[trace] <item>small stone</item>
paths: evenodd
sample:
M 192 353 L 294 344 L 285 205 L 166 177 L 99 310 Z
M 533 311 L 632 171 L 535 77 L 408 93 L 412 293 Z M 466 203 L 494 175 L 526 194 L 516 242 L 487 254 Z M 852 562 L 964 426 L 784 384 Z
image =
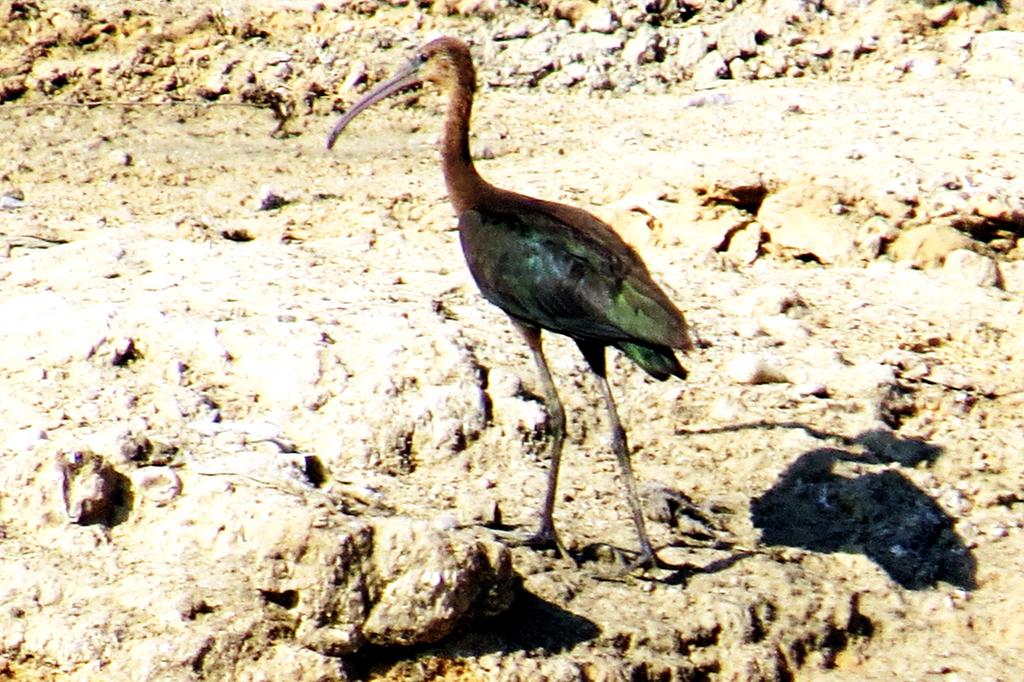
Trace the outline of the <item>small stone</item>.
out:
M 727 257 L 732 261 L 739 264 L 748 265 L 754 262 L 760 254 L 760 249 L 763 233 L 760 224 L 755 221 L 733 234 L 726 252 Z
M 120 166 L 127 167 L 133 165 L 134 159 L 130 153 L 122 149 L 117 149 L 110 151 L 107 155 L 107 160 L 110 166 Z
M 900 233 L 886 251 L 896 260 L 909 261 L 917 268 L 928 268 L 940 266 L 949 254 L 956 250 L 968 249 L 973 243 L 969 237 L 951 226 L 943 224 L 929 223 Z
M 141 468 L 133 472 L 131 478 L 134 490 L 145 499 L 153 502 L 158 506 L 163 506 L 178 496 L 181 491 L 181 480 L 171 467 L 161 466 L 150 466 Z
M 959 7 L 958 3 L 952 2 L 934 6 L 924 10 L 925 17 L 931 24 L 935 28 L 940 28 L 956 17 L 959 13 Z
M 825 383 L 813 382 L 807 382 L 794 386 L 793 391 L 794 394 L 801 397 L 808 397 L 826 398 L 830 395 Z
M 701 27 L 696 26 L 685 29 L 678 34 L 678 43 L 673 61 L 676 67 L 688 72 L 692 70 L 708 52 L 708 43 Z
M 622 50 L 622 57 L 627 63 L 639 65 L 662 60 L 663 56 L 663 50 L 660 34 L 649 26 L 645 24 L 640 27 L 634 36 L 627 41 Z
M 524 21 L 520 21 L 509 25 L 503 29 L 500 29 L 493 34 L 492 39 L 496 41 L 506 41 L 527 38 L 537 33 L 530 22 Z
M 885 246 L 896 238 L 898 232 L 885 218 L 876 215 L 867 220 L 858 228 L 855 239 L 855 244 L 859 255 L 868 260 L 876 258 L 884 252 Z
M 365 63 L 361 61 L 356 61 L 351 66 L 342 84 L 342 89 L 348 91 L 354 90 L 358 86 L 366 82 L 367 78 L 367 68 Z
M 618 27 L 618 21 L 614 14 L 606 7 L 595 6 L 583 14 L 577 26 L 581 31 L 608 34 L 612 33 Z
M 432 525 L 436 530 L 443 531 L 450 531 L 458 528 L 460 524 L 458 519 L 454 515 L 445 513 L 447 514 L 442 514 L 435 518 Z
M 1002 281 L 997 264 L 993 259 L 970 250 L 964 249 L 958 249 L 949 253 L 946 257 L 942 272 L 944 276 L 966 284 L 982 287 L 998 287 Z
M 107 462 L 97 455 L 88 451 L 69 453 L 59 456 L 56 464 L 62 484 L 62 490 L 67 518 L 72 522 L 83 525 L 95 523 L 109 524 L 118 491 L 117 479 L 119 475 Z
M 723 59 L 730 62 L 736 58 L 748 58 L 757 53 L 757 46 L 755 38 L 755 31 L 752 24 L 753 18 L 735 14 L 723 22 L 717 41 L 717 49 Z
M 46 432 L 40 429 L 32 428 L 24 428 L 12 434 L 7 440 L 2 443 L 1 449 L 16 452 L 30 451 L 37 447 L 38 445 L 47 440 L 47 436 Z
M 586 78 L 588 71 L 588 67 L 584 64 L 580 62 L 573 62 L 564 66 L 562 70 L 561 76 L 566 86 L 570 86 L 580 82 Z
M 852 216 L 844 213 L 836 214 L 830 209 L 840 202 L 834 191 L 823 187 L 794 182 L 768 194 L 758 210 L 758 220 L 770 238 L 765 248 L 782 256 L 810 259 L 829 264 L 852 260 L 857 253 L 856 242 L 857 223 Z
M 1021 77 L 1021 63 L 1024 52 L 1024 31 L 995 30 L 978 34 L 972 40 L 970 50 L 971 56 L 965 66 L 965 73 L 974 78 L 1005 78 L 1018 81 Z
M 23 192 L 19 189 L 13 189 L 0 194 L 0 210 L 10 210 L 20 208 L 25 205 Z
M 780 284 L 768 284 L 753 289 L 728 303 L 728 310 L 740 317 L 750 319 L 782 314 L 798 308 L 805 308 L 806 304 L 796 290 Z
M 760 328 L 768 335 L 779 339 L 790 340 L 797 340 L 809 337 L 809 332 L 800 320 L 792 318 L 783 314 L 765 316 L 760 322 Z
M 700 89 L 713 87 L 717 86 L 720 78 L 728 73 L 728 67 L 721 55 L 717 50 L 713 50 L 705 55 L 697 64 L 693 72 L 692 80 L 694 87 Z
M 462 525 L 481 525 L 487 527 L 493 527 L 501 525 L 502 515 L 501 510 L 497 500 L 493 495 L 484 491 L 466 492 L 459 496 L 457 503 L 459 520 Z
M 291 202 L 280 195 L 273 189 L 268 187 L 263 189 L 260 197 L 257 210 L 264 211 L 277 210 Z
M 770 364 L 763 358 L 757 355 L 749 354 L 742 354 L 731 359 L 726 365 L 726 372 L 735 382 L 748 385 L 753 385 L 769 383 L 785 383 L 789 381 L 782 372 Z

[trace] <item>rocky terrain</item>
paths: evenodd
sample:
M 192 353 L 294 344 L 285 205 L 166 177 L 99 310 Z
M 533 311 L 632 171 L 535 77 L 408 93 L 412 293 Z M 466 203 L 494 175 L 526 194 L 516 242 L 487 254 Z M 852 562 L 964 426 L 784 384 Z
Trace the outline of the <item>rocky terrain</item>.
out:
M 173 3 L 0 2 L 0 677 L 19 680 L 648 679 L 1018 680 L 1023 672 L 1024 536 L 1024 258 L 1024 7 L 1020 2 L 604 1 L 487 0 Z M 472 144 L 480 172 L 499 186 L 588 208 L 617 227 L 688 316 L 699 340 L 686 382 L 655 383 L 617 354 L 610 370 L 659 556 L 676 567 L 621 576 L 636 539 L 611 452 L 599 393 L 571 341 L 547 336 L 546 347 L 570 420 L 556 519 L 578 565 L 507 541 L 533 528 L 545 482 L 548 425 L 528 351 L 501 314 L 481 299 L 465 271 L 435 152 L 444 98 L 427 89 L 400 96 L 359 117 L 329 154 L 323 144 L 335 117 L 425 40 L 444 33 L 471 41 L 480 74 Z

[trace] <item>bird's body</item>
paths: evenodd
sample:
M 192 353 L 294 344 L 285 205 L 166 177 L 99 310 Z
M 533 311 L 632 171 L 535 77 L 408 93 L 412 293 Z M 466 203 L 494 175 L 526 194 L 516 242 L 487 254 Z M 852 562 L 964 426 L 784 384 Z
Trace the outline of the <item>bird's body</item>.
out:
M 573 338 L 598 378 L 611 423 L 613 449 L 620 464 L 641 546 L 639 564 L 648 565 L 656 559 L 646 533 L 625 437 L 606 378 L 605 347 L 615 346 L 657 380 L 687 376 L 673 350 L 688 351 L 692 346 L 683 316 L 651 277 L 640 256 L 605 223 L 581 209 L 510 192 L 492 186 L 477 174 L 469 152 L 468 129 L 476 83 L 470 52 L 464 43 L 453 38 L 440 38 L 425 45 L 400 72 L 367 95 L 343 116 L 328 137 L 329 149 L 345 126 L 361 111 L 391 94 L 427 80 L 449 89 L 450 96 L 441 150 L 443 170 L 450 199 L 458 216 L 461 245 L 472 276 L 486 299 L 504 311 L 523 335 L 533 353 L 544 389 L 552 430 L 551 465 L 539 529 L 533 538 L 537 544 L 555 544 L 563 553 L 552 520 L 560 457 L 565 433 L 565 415 L 540 345 L 542 329 Z
M 486 208 L 468 210 L 459 217 L 460 238 L 469 269 L 485 298 L 517 320 L 588 343 L 616 346 L 658 380 L 672 375 L 686 377 L 671 348 L 686 348 L 688 343 L 678 310 L 652 281 L 640 257 L 603 223 L 582 210 L 512 194 L 503 201 L 494 201 Z M 582 224 L 590 228 L 585 231 L 577 227 Z

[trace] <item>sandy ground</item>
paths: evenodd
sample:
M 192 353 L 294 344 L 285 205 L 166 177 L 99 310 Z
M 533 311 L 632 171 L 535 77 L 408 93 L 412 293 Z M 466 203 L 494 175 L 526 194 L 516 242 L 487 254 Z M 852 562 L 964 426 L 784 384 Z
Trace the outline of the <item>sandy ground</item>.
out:
M 1018 679 L 1022 668 L 1022 407 L 1024 278 L 1013 202 L 1024 201 L 1019 151 L 1024 143 L 1024 93 L 1019 80 L 945 77 L 729 81 L 699 93 L 680 88 L 660 94 L 483 88 L 475 112 L 479 171 L 496 185 L 593 209 L 621 228 L 692 322 L 701 343 L 685 363 L 692 373 L 686 382 L 656 383 L 618 356 L 611 371 L 660 556 L 681 567 L 618 580 L 611 546 L 632 549 L 635 539 L 606 438 L 599 394 L 570 341 L 548 338 L 549 358 L 569 412 L 570 432 L 555 519 L 582 568 L 521 547 L 511 550 L 523 589 L 512 610 L 432 645 L 403 650 L 367 648 L 346 663 L 350 675 L 398 679 L 577 679 Z M 317 457 L 333 484 L 372 489 L 380 508 L 442 526 L 531 528 L 544 486 L 545 421 L 528 352 L 500 314 L 478 296 L 464 268 L 434 149 L 444 100 L 428 92 L 363 114 L 329 154 L 322 147 L 334 116 L 320 103 L 279 130 L 269 109 L 198 104 L 74 107 L 38 99 L 0 105 L 0 189 L 16 200 L 0 212 L 0 229 L 11 248 L 0 264 L 0 322 L 8 344 L 34 340 L 43 347 L 5 349 L 0 439 L 8 458 L 39 429 L 52 441 L 147 416 L 149 433 L 174 442 L 206 407 L 194 405 L 188 418 L 163 408 L 161 336 L 148 332 L 145 310 L 156 309 L 198 336 L 210 329 L 230 348 L 234 369 L 220 377 L 212 365 L 191 367 L 188 378 L 228 421 L 271 424 L 298 452 Z M 83 374 L 53 336 L 29 334 L 31 302 L 61 296 L 73 312 L 101 304 L 113 306 L 116 325 L 139 353 L 113 374 Z M 999 265 L 999 286 L 980 285 L 952 266 L 917 268 L 885 251 L 905 232 L 944 221 L 972 237 L 967 247 Z M 803 208 L 816 215 L 829 245 L 789 246 L 769 222 L 798 223 Z M 943 215 L 943 192 L 966 194 L 979 187 L 1010 207 L 994 220 L 958 203 Z M 489 405 L 482 414 L 458 393 L 430 402 L 451 381 L 479 375 Z M 757 384 L 738 382 L 735 368 L 751 357 L 778 372 L 785 381 Z M 33 662 L 7 647 L 8 672 L 45 677 L 60 661 Z M 418 431 L 389 431 L 422 402 L 432 409 Z M 364 57 L 372 73 L 386 72 L 400 53 Z M 199 438 L 194 450 L 216 460 L 218 443 Z M 746 247 L 738 237 L 756 221 L 766 228 Z M 882 247 L 864 237 L 881 219 Z M 126 404 L 117 392 L 127 385 L 137 398 Z M 304 377 L 315 351 L 319 370 Z

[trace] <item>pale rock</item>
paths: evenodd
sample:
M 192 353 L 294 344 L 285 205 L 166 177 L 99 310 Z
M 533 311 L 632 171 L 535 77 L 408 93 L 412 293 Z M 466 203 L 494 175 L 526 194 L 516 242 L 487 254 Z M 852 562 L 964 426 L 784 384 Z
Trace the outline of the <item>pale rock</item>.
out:
M 734 58 L 733 60 L 729 61 L 728 66 L 730 77 L 734 80 L 741 80 L 752 79 L 754 75 L 753 71 L 746 61 L 740 58 Z
M 640 65 L 661 60 L 663 53 L 660 33 L 645 23 L 636 32 L 625 44 L 622 51 L 622 59 L 630 64 Z
M 732 261 L 739 264 L 748 265 L 754 262 L 759 257 L 763 233 L 760 223 L 753 221 L 732 235 L 726 253 L 727 257 Z
M 149 501 L 159 506 L 167 504 L 181 493 L 181 480 L 171 467 L 161 466 L 141 467 L 131 473 L 131 478 L 133 491 Z
M 942 270 L 944 276 L 957 282 L 974 286 L 987 287 L 1000 287 L 1001 279 L 997 264 L 993 259 L 967 249 L 957 249 L 950 252 L 946 257 Z
M 109 166 L 116 167 L 127 167 L 133 165 L 134 160 L 131 154 L 127 151 L 123 149 L 114 149 L 107 153 L 106 159 Z
M 730 359 L 726 364 L 726 372 L 736 383 L 752 385 L 771 383 L 787 383 L 788 379 L 782 371 L 775 367 L 764 358 L 758 355 L 750 354 L 741 354 Z
M 880 389 L 886 390 L 895 386 L 897 381 L 894 369 L 890 366 L 881 363 L 870 361 L 864 361 L 845 367 L 839 375 L 839 381 L 845 391 L 852 395 L 872 395 Z
M 693 74 L 691 79 L 695 88 L 700 89 L 708 88 L 717 86 L 720 78 L 728 73 L 728 68 L 725 61 L 717 50 L 712 50 L 705 55 L 694 67 Z
M 855 217 L 847 213 L 836 213 L 832 209 L 839 201 L 832 191 L 823 187 L 808 187 L 792 184 L 769 194 L 761 205 L 757 218 L 770 238 L 770 244 L 765 247 L 790 257 L 811 256 L 823 263 L 831 264 L 849 261 L 856 257 L 857 251 L 856 245 L 858 222 Z
M 939 364 L 930 368 L 928 378 L 934 383 L 951 389 L 971 391 L 978 388 L 977 383 L 962 373 L 946 365 Z
M 921 79 L 928 79 L 933 78 L 939 73 L 940 65 L 939 59 L 933 55 L 927 54 L 919 54 L 908 57 L 900 66 L 900 70 L 906 74 Z
M 618 25 L 618 21 L 614 14 L 607 7 L 597 6 L 593 6 L 584 12 L 577 25 L 579 29 L 585 32 L 593 32 L 607 34 L 614 32 Z
M 0 450 L 8 450 L 16 452 L 30 451 L 38 447 L 43 442 L 47 440 L 47 432 L 38 428 L 28 427 L 16 431 L 7 438 L 0 446 Z
M 215 100 L 225 94 L 229 91 L 229 77 L 230 67 L 225 64 L 213 70 L 199 86 L 196 93 L 203 99 L 211 100 Z
M 960 7 L 958 3 L 954 2 L 948 2 L 927 8 L 924 13 L 925 17 L 931 24 L 934 28 L 940 28 L 944 26 L 959 15 Z
M 806 303 L 795 289 L 779 284 L 767 284 L 752 289 L 747 292 L 728 301 L 725 306 L 727 310 L 738 317 L 750 319 L 759 319 L 763 317 L 778 315 L 806 307 Z
M 788 316 L 784 314 L 768 315 L 760 320 L 760 328 L 768 335 L 779 339 L 792 341 L 804 339 L 808 337 L 809 333 L 807 329 L 801 321 Z
M 342 89 L 346 91 L 352 91 L 360 85 L 366 82 L 367 78 L 367 67 L 364 61 L 357 60 L 350 65 L 349 70 L 342 84 Z
M 110 465 L 102 458 L 89 451 L 68 453 L 58 456 L 55 462 L 60 490 L 68 520 L 78 524 L 109 523 L 119 492 L 118 475 Z
M 977 34 L 971 41 L 970 56 L 965 65 L 965 74 L 975 78 L 1005 78 L 1018 81 L 1022 78 L 1021 66 L 1024 61 L 1024 31 L 995 30 Z
M 959 62 L 966 58 L 966 54 L 959 51 L 965 51 L 969 49 L 972 41 L 976 35 L 973 31 L 962 29 L 951 28 L 944 32 L 943 37 L 943 43 L 947 50 L 952 53 L 958 53 L 957 58 Z
M 506 548 L 490 543 L 486 547 L 492 551 L 488 557 L 483 546 L 451 541 L 451 535 L 432 530 L 426 524 L 395 519 L 376 525 L 372 552 L 368 558 L 380 586 L 371 593 L 372 605 L 361 628 L 368 642 L 381 645 L 408 645 L 434 642 L 450 633 L 456 624 L 468 614 L 493 615 L 510 606 L 511 559 Z
M 501 523 L 502 515 L 498 502 L 494 495 L 485 491 L 474 490 L 463 493 L 458 497 L 456 506 L 458 510 L 460 523 L 465 526 L 474 525 L 481 525 L 487 527 L 491 527 Z
M 885 251 L 886 245 L 893 241 L 899 233 L 888 220 L 881 216 L 875 215 L 861 224 L 857 231 L 855 242 L 857 250 L 860 256 L 867 260 L 875 259 Z
M 566 86 L 570 86 L 582 81 L 587 77 L 588 69 L 587 65 L 581 62 L 575 62 L 564 65 L 559 76 L 564 80 Z M 484 158 L 483 155 L 479 155 L 479 158 Z
M 363 519 L 342 515 L 318 493 L 283 479 L 188 474 L 175 501 L 152 514 L 145 510 L 148 474 L 132 474 L 143 490 L 133 501 L 132 522 L 119 525 L 118 543 L 108 541 L 92 526 L 64 525 L 61 533 L 40 524 L 40 499 L 62 504 L 60 489 L 67 473 L 80 480 L 68 482 L 80 506 L 67 508 L 81 523 L 98 510 L 86 503 L 101 486 L 83 484 L 104 466 L 89 456 L 66 458 L 62 466 L 47 465 L 36 455 L 15 455 L 0 472 L 0 525 L 20 531 L 6 540 L 19 558 L 0 562 L 0 583 L 19 585 L 19 590 L 0 594 L 0 632 L 7 633 L 3 641 L 25 655 L 81 667 L 96 659 L 110 661 L 102 677 L 132 680 L 143 674 L 162 679 L 193 679 L 193 661 L 201 660 L 204 673 L 216 679 L 246 679 L 254 659 L 237 656 L 240 641 L 259 647 L 295 647 L 278 653 L 295 660 L 295 668 L 318 670 L 370 642 L 390 646 L 434 642 L 468 618 L 495 614 L 508 606 L 512 597 L 512 572 L 508 550 L 495 542 L 431 529 L 427 523 L 398 518 Z M 95 599 L 98 590 L 109 590 L 110 599 Z M 149 480 L 169 481 L 165 470 Z M 21 594 L 39 596 L 18 601 Z
M 958 230 L 948 225 L 939 223 L 930 223 L 901 232 L 888 248 L 886 252 L 896 260 L 908 261 L 918 268 L 929 268 L 941 266 L 948 255 L 957 250 L 969 249 L 974 241 Z
M 104 303 L 76 305 L 58 293 L 40 292 L 17 296 L 0 303 L 0 319 L 5 320 L 0 330 L 0 357 L 5 365 L 15 366 L 25 364 L 58 365 L 73 359 L 85 359 L 91 356 L 96 348 L 105 340 L 110 329 L 110 321 L 115 313 L 114 306 Z
M 702 29 L 698 26 L 684 28 L 678 35 L 678 42 L 672 64 L 685 72 L 691 72 L 694 68 L 708 52 L 708 42 Z
M 983 218 L 996 221 L 1010 223 L 1024 223 L 1024 196 L 1010 196 L 1004 191 L 979 191 L 970 195 L 967 204 L 977 215 Z
M 708 411 L 708 418 L 715 422 L 725 424 L 734 424 L 740 421 L 745 411 L 744 406 L 732 398 L 723 395 L 715 399 L 711 404 Z
M 829 393 L 827 385 L 824 383 L 813 381 L 808 381 L 794 386 L 792 390 L 793 394 L 799 397 L 806 397 L 810 396 L 814 397 L 823 398 L 828 397 Z
M 728 63 L 737 58 L 745 59 L 753 56 L 757 51 L 755 23 L 757 19 L 756 15 L 734 12 L 718 26 L 717 50 L 723 59 Z

